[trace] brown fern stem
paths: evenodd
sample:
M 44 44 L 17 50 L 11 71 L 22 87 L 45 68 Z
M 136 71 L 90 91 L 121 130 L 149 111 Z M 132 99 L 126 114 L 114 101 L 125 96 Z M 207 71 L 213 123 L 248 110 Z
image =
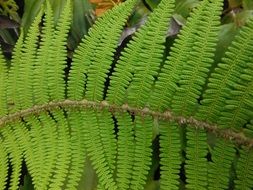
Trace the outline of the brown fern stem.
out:
M 36 105 L 30 108 L 18 111 L 14 113 L 4 116 L 0 117 L 0 128 L 7 124 L 21 119 L 28 116 L 33 115 L 37 115 L 43 112 L 48 111 L 52 111 L 56 109 L 77 109 L 75 108 L 82 109 L 93 109 L 102 110 L 106 109 L 112 113 L 121 112 L 125 112 L 127 111 L 135 115 L 147 116 L 151 116 L 155 119 L 160 120 L 172 121 L 176 122 L 181 126 L 186 124 L 190 127 L 198 129 L 202 129 L 208 132 L 213 133 L 218 137 L 235 142 L 238 145 L 247 146 L 245 147 L 252 148 L 253 146 L 253 139 L 245 136 L 245 134 L 241 132 L 240 133 L 236 132 L 231 129 L 221 129 L 215 124 L 210 123 L 203 121 L 198 120 L 192 117 L 177 116 L 172 111 L 160 112 L 154 111 L 147 108 L 140 108 L 132 107 L 126 104 L 120 106 L 109 103 L 105 101 L 99 102 L 89 101 L 84 99 L 80 101 L 70 100 L 67 99 L 63 101 L 51 102 L 41 105 Z

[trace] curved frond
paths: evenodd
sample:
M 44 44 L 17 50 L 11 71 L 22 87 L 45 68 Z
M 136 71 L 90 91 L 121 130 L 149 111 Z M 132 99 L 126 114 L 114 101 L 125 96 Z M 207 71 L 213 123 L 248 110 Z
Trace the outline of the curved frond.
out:
M 253 58 L 253 35 L 252 37 L 253 29 L 253 19 L 251 19 L 247 25 L 242 28 L 240 32 L 235 38 L 231 45 L 228 49 L 222 61 L 211 75 L 209 80 L 208 87 L 203 96 L 202 105 L 199 110 L 198 117 L 204 119 L 214 122 L 218 121 L 219 126 L 224 127 L 239 128 L 249 121 L 253 116 L 253 104 L 252 100 L 253 94 L 253 78 L 252 74 L 253 64 L 252 60 Z
M 37 50 L 39 31 L 39 24 L 41 20 L 42 9 L 35 19 L 25 39 L 23 45 L 23 38 L 22 31 L 14 51 L 14 55 L 11 61 L 11 68 L 9 72 L 9 76 L 8 91 L 11 97 L 13 96 L 14 98 L 9 98 L 11 102 L 9 103 L 14 104 L 14 109 L 10 111 L 12 111 L 23 108 L 27 108 L 33 106 L 33 98 L 32 85 L 33 87 L 32 81 L 33 65 L 35 61 Z
M 2 54 L 2 52 L 0 52 L 0 96 L 1 94 L 0 99 L 0 116 L 2 116 L 6 114 L 7 112 L 7 92 L 6 94 L 7 90 L 7 73 L 6 62 Z
M 211 153 L 212 162 L 208 164 L 208 189 L 213 190 L 219 190 L 226 189 L 229 185 L 229 183 L 232 165 L 235 155 L 235 149 L 233 144 L 228 141 L 221 140 L 219 139 Z
M 41 134 L 39 134 L 43 137 L 39 143 L 38 147 L 43 150 L 43 157 L 41 158 L 37 158 L 37 160 L 43 159 L 41 161 L 42 164 L 39 169 L 41 170 L 43 167 L 43 170 L 41 176 L 39 180 L 39 185 L 42 186 L 38 189 L 47 189 L 51 179 L 54 174 L 55 170 L 55 166 L 58 161 L 57 158 L 57 146 L 59 146 L 59 144 L 57 144 L 57 127 L 55 121 L 47 114 L 41 114 L 39 118 L 40 122 Z M 46 164 L 45 160 L 47 160 Z M 33 150 L 35 149 L 34 147 Z
M 48 79 L 48 90 L 50 98 L 50 100 L 61 100 L 65 98 L 65 74 L 64 70 L 67 64 L 67 57 L 66 59 L 67 54 L 66 43 L 68 35 L 68 31 L 69 31 L 72 18 L 72 0 L 67 0 L 64 9 L 63 9 L 59 19 L 55 28 L 52 41 L 52 45 L 48 48 L 50 48 L 50 55 L 49 53 L 50 58 L 48 63 L 47 72 L 46 72 Z M 50 36 L 50 33 L 46 34 Z M 48 21 L 51 22 L 51 20 Z
M 82 99 L 84 96 L 85 91 L 85 97 L 90 100 L 102 100 L 104 91 L 104 84 L 112 62 L 114 53 L 123 27 L 127 19 L 130 14 L 132 9 L 136 2 L 136 0 L 129 0 L 117 6 L 110 10 L 101 17 L 99 18 L 83 41 L 78 48 L 73 59 L 73 64 L 71 68 L 68 85 L 68 96 L 72 99 Z
M 13 133 L 19 144 L 20 148 L 24 154 L 24 159 L 26 163 L 31 176 L 33 177 L 33 179 L 35 187 L 37 187 L 38 183 L 37 182 L 39 181 L 37 177 L 37 176 L 40 177 L 38 174 L 39 171 L 38 166 L 40 166 L 35 158 L 37 153 L 36 151 L 31 149 L 32 145 L 31 144 L 31 136 L 30 136 L 28 128 L 21 122 L 17 122 L 13 127 Z
M 174 43 L 166 62 L 159 75 L 158 80 L 155 86 L 154 92 L 151 97 L 151 105 L 157 109 L 162 108 L 162 110 L 172 106 L 174 110 L 179 113 L 183 112 L 188 114 L 196 109 L 197 101 L 199 97 L 207 76 L 208 70 L 212 64 L 214 55 L 215 47 L 217 40 L 219 25 L 219 17 L 222 7 L 222 1 L 212 1 L 204 0 L 190 15 L 186 24 L 181 31 Z
M 173 45 L 167 43 L 166 35 L 170 26 L 175 0 L 162 0 L 149 16 L 146 22 L 136 33 L 123 51 L 118 61 L 115 54 L 123 28 L 138 0 L 127 0 L 112 9 L 99 18 L 74 53 L 73 60 L 67 56 L 66 44 L 72 16 L 72 0 L 65 0 L 64 7 L 58 19 L 54 19 L 50 0 L 46 0 L 46 9 L 41 10 L 26 36 L 22 32 L 15 47 L 10 66 L 4 56 L 0 53 L 0 189 L 25 189 L 28 182 L 31 188 L 42 190 L 49 189 L 58 189 L 137 190 L 155 188 L 163 190 L 186 189 L 195 190 L 249 189 L 253 188 L 253 134 L 252 129 L 253 119 L 253 18 L 244 26 L 231 44 L 219 65 L 214 64 L 223 0 L 202 0 L 189 16 Z M 164 62 L 165 49 L 169 49 L 169 55 Z M 70 63 L 70 74 L 67 67 Z
M 84 134 L 82 129 L 84 124 L 83 125 L 84 120 L 82 117 L 82 113 L 78 111 L 68 110 L 68 122 L 71 128 L 71 164 L 69 168 L 69 171 L 68 180 L 66 184 L 66 189 L 76 189 L 81 178 L 83 171 L 85 163 L 85 159 L 86 155 L 85 147 Z
M 160 123 L 159 121 L 159 130 L 160 138 L 159 136 L 160 152 L 161 177 L 160 182 L 161 184 L 160 189 L 163 190 L 169 190 L 178 189 L 179 185 L 179 181 L 180 165 L 182 161 L 181 149 L 182 147 L 180 139 L 179 127 L 174 123 L 169 124 L 166 122 L 161 121 Z
M 187 142 L 186 151 L 186 163 L 185 167 L 186 177 L 186 183 L 187 181 L 186 188 L 189 189 L 197 189 L 202 190 L 206 189 L 208 184 L 207 180 L 207 161 L 206 157 L 208 152 L 207 149 L 207 135 L 205 131 L 191 128 L 189 128 L 186 133 Z
M 64 187 L 67 176 L 68 176 L 70 163 L 71 159 L 71 148 L 70 133 L 69 126 L 62 110 L 57 110 L 52 113 L 53 116 L 56 122 L 57 127 L 57 131 L 56 150 L 56 166 L 55 164 L 53 175 L 51 179 L 50 178 L 50 183 L 49 188 L 53 190 L 54 189 L 59 189 Z
M 13 62 L 13 61 L 17 59 L 13 59 L 12 63 L 13 70 L 15 71 L 17 69 L 14 67 L 18 67 L 20 69 L 11 77 L 15 77 L 18 97 L 17 102 L 14 102 L 14 104 L 20 105 L 21 108 L 27 108 L 33 106 L 34 103 L 32 87 L 33 85 L 32 81 L 33 71 L 34 62 L 36 61 L 37 48 L 38 44 L 38 39 L 40 31 L 39 30 L 39 24 L 41 20 L 42 14 L 42 9 L 35 19 L 24 41 L 23 49 L 20 51 L 22 51 L 22 55 L 21 60 L 17 60 L 17 62 Z
M 24 38 L 23 34 L 24 35 L 23 31 L 21 31 L 20 35 L 13 50 L 13 53 L 11 61 L 12 64 L 9 70 L 8 71 L 7 90 L 7 94 L 8 104 L 10 105 L 8 109 L 9 112 L 12 113 L 21 108 L 21 105 L 17 103 L 19 102 L 19 97 L 18 82 L 17 77 L 19 73 L 21 65 L 23 55 L 22 52 L 24 44 L 23 43 Z
M 121 114 L 117 114 L 116 118 L 117 118 L 118 131 L 117 142 L 117 177 L 116 179 L 118 186 L 119 189 L 129 189 L 132 175 L 132 172 L 134 160 L 134 148 L 135 144 L 134 137 L 134 126 L 131 117 L 128 113 L 123 113 Z
M 47 149 L 44 148 L 44 144 L 45 136 L 42 135 L 42 129 L 41 124 L 37 117 L 28 117 L 30 118 L 26 118 L 26 126 L 25 126 L 21 123 L 15 125 L 15 131 L 14 133 L 19 142 L 20 145 L 25 154 L 24 155 L 25 161 L 27 165 L 28 170 L 30 173 L 35 188 L 44 189 L 48 186 L 44 183 L 43 179 L 44 177 L 43 172 L 39 171 L 44 168 L 46 164 L 44 162 L 44 156 L 46 156 L 45 152 L 46 154 Z M 48 159 L 48 163 L 52 162 Z M 47 147 L 46 143 L 45 144 Z
M 172 48 L 169 56 L 163 68 L 156 84 L 153 96 L 151 98 L 152 105 L 158 109 L 169 107 L 177 114 L 190 115 L 194 114 L 198 105 L 198 99 L 202 92 L 203 87 L 205 84 L 209 69 L 212 65 L 219 28 L 219 15 L 221 14 L 222 4 L 223 1 L 211 0 L 213 1 L 205 0 L 200 3 L 188 19 L 186 24 L 181 31 L 181 33 Z M 205 131 L 188 127 L 186 134 L 187 143 L 186 146 L 186 159 L 185 163 L 186 181 L 186 188 L 193 189 L 207 189 L 207 137 Z
M 202 90 L 207 78 L 209 69 L 213 63 L 213 61 L 216 45 L 218 38 L 220 19 L 219 17 L 221 13 L 223 1 L 221 0 L 204 0 L 201 4 L 193 14 L 188 22 L 197 22 L 199 26 L 196 29 L 196 31 L 191 31 L 195 36 L 194 42 L 187 45 L 191 45 L 191 50 L 187 53 L 186 62 L 180 62 L 182 69 L 179 80 L 177 81 L 178 87 L 172 97 L 172 103 L 171 101 L 172 110 L 179 114 L 188 115 L 193 114 L 198 104 L 198 100 L 202 92 Z M 182 38 L 181 43 L 189 43 L 184 39 L 191 37 L 186 35 L 188 33 L 183 33 L 183 29 L 181 37 Z M 175 57 L 184 54 L 182 50 L 181 50 L 170 56 Z M 198 20 L 194 20 L 195 17 Z M 180 41 L 176 42 L 180 44 Z M 175 63 L 169 63 L 170 65 Z
M 34 92 L 34 99 L 36 104 L 41 104 L 45 103 L 49 101 L 48 86 L 48 82 L 47 71 L 49 67 L 49 62 L 53 61 L 50 57 L 55 54 L 52 51 L 52 46 L 55 45 L 52 41 L 53 41 L 54 31 L 54 26 L 53 15 L 51 6 L 47 0 L 47 4 L 44 18 L 43 19 L 44 25 L 41 32 L 41 39 L 40 46 L 37 52 L 36 62 L 34 64 L 33 88 Z
M 19 144 L 17 140 L 14 136 L 13 133 L 13 129 L 12 131 L 11 126 L 6 126 L 5 128 L 1 129 L 1 131 L 0 132 L 4 140 L 3 143 L 3 145 L 9 158 L 11 166 L 12 170 L 11 168 L 10 182 L 9 189 L 14 190 L 18 189 L 20 182 L 21 169 L 23 157 L 22 152 L 20 148 Z
M 153 125 L 153 121 L 151 117 L 146 117 L 144 120 L 144 118 L 140 116 L 135 116 L 134 127 L 135 142 L 134 151 L 134 160 L 131 177 L 132 176 L 131 182 L 130 189 L 137 190 L 143 189 L 143 186 L 146 184 L 147 176 L 149 172 L 151 164 L 152 148 L 151 149 L 152 143 L 153 130 L 152 132 Z
M 143 106 L 146 104 L 156 76 L 158 75 L 159 68 L 161 64 L 164 51 L 165 47 L 164 44 L 166 39 L 166 35 L 169 25 L 171 16 L 173 12 L 174 2 L 173 0 L 162 0 L 156 9 L 152 12 L 148 18 L 148 20 L 145 24 L 135 35 L 128 45 L 121 57 L 120 60 L 116 66 L 115 71 L 111 79 L 108 93 L 107 98 L 110 102 L 118 104 L 123 104 L 125 100 L 131 105 Z
M 0 169 L 1 173 L 0 178 L 0 189 L 4 189 L 6 188 L 8 173 L 8 158 L 7 153 L 4 146 L 3 147 L 3 143 L 1 139 L 0 141 Z
M 235 189 L 238 190 L 243 189 L 248 190 L 252 189 L 253 185 L 253 151 L 252 149 L 250 150 L 246 148 L 242 148 L 244 149 L 240 150 L 240 156 L 236 166 L 236 175 L 237 177 L 235 181 Z
M 103 131 L 104 130 L 109 130 L 105 133 L 110 133 L 111 130 L 105 129 L 102 128 L 106 126 L 106 125 L 102 126 L 98 120 L 97 115 L 98 113 L 100 116 L 100 112 L 96 113 L 95 111 L 85 111 L 83 116 L 85 121 L 84 123 L 83 130 L 84 136 L 85 146 L 87 153 L 88 156 L 91 161 L 92 165 L 95 170 L 98 177 L 98 181 L 102 184 L 99 184 L 106 189 L 114 190 L 118 189 L 115 181 L 113 177 L 113 168 L 111 164 L 116 161 L 114 160 L 108 160 L 108 158 L 110 158 L 114 157 L 114 153 L 110 152 L 109 153 L 109 154 L 106 153 L 106 149 L 110 143 L 110 142 L 106 142 L 106 139 L 108 139 L 107 135 L 102 133 Z M 106 124 L 110 127 L 110 121 L 105 123 Z M 115 139 L 111 138 L 110 141 L 114 140 Z M 113 136 L 113 133 L 109 135 Z M 105 119 L 108 121 L 109 118 Z M 104 138 L 101 137 L 104 136 Z
M 114 120 L 113 122 L 111 113 L 106 110 L 107 111 L 99 112 L 96 114 L 98 126 L 99 128 L 100 137 L 102 144 L 104 150 L 106 150 L 105 155 L 106 161 L 111 170 L 114 171 L 115 167 L 116 155 L 117 153 L 116 148 L 117 150 L 116 143 L 116 139 L 114 125 Z
M 29 172 L 32 178 L 33 184 L 36 189 L 47 189 L 48 183 L 49 185 L 49 180 L 52 175 L 54 166 L 56 161 L 56 142 L 55 144 L 56 138 L 56 129 L 55 125 L 51 122 L 47 115 L 40 115 L 40 121 L 34 117 L 27 118 L 27 122 L 26 126 L 21 122 L 13 126 L 14 133 L 19 143 L 21 148 L 24 153 L 24 158 Z M 46 118 L 47 123 L 44 122 L 45 118 Z M 45 127 L 41 127 L 42 124 Z

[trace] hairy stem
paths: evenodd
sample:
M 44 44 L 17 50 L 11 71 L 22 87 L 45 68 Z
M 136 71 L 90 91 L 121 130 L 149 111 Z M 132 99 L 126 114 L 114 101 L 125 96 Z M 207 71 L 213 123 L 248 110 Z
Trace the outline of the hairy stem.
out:
M 126 104 L 120 106 L 113 104 L 109 104 L 108 102 L 104 101 L 99 102 L 91 101 L 84 99 L 80 101 L 70 100 L 67 99 L 63 101 L 50 102 L 46 104 L 40 105 L 36 105 L 30 108 L 18 111 L 14 113 L 4 116 L 0 117 L 0 128 L 9 123 L 14 121 L 19 120 L 30 115 L 37 115 L 43 112 L 48 111 L 52 111 L 58 109 L 77 109 L 77 108 L 81 110 L 86 109 L 107 110 L 113 113 L 125 112 L 129 112 L 134 115 L 148 116 L 152 116 L 154 119 L 159 120 L 174 121 L 181 125 L 187 124 L 189 128 L 190 127 L 198 129 L 203 129 L 209 132 L 213 133 L 218 137 L 229 140 L 234 141 L 236 144 L 245 146 L 249 148 L 253 148 L 253 139 L 246 136 L 241 132 L 238 133 L 231 129 L 223 129 L 219 128 L 216 124 L 209 123 L 202 121 L 196 119 L 192 117 L 187 117 L 175 115 L 172 111 L 159 112 L 151 110 L 148 108 L 142 108 L 132 107 Z

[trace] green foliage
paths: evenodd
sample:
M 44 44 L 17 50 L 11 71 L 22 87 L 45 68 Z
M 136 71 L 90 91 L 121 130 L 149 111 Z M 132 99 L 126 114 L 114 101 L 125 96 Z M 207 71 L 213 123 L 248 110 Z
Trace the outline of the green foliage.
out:
M 5 53 L 10 54 L 20 34 L 21 29 L 25 37 L 29 29 L 34 21 L 35 17 L 39 14 L 41 9 L 45 8 L 48 4 L 47 1 L 51 4 L 49 8 L 52 9 L 52 13 L 51 18 L 53 20 L 55 27 L 59 20 L 61 12 L 64 11 L 64 7 L 68 0 L 36 0 L 38 1 L 30 0 L 22 0 L 18 1 L 10 0 L 0 0 L 0 7 L 0 42 Z M 73 16 L 66 19 L 71 19 L 71 29 L 69 33 L 68 40 L 68 44 L 69 52 L 68 56 L 71 57 L 72 56 L 72 52 L 80 42 L 83 35 L 87 33 L 88 29 L 93 21 L 90 17 L 91 17 L 92 8 L 88 0 L 73 0 L 72 2 Z
M 19 16 L 17 12 L 18 10 L 18 6 L 14 0 L 1 0 L 0 3 L 0 15 L 4 15 L 8 16 L 13 19 L 17 21 L 19 21 Z
M 70 34 L 68 41 L 68 47 L 72 50 L 75 48 L 80 41 L 84 34 L 86 34 L 89 27 L 89 24 L 87 16 L 88 16 L 90 9 L 91 11 L 91 6 L 88 0 L 74 0 L 73 2 L 72 0 L 73 8 L 73 17 L 66 18 L 68 19 L 72 19 L 72 22 Z M 48 5 L 46 0 L 39 0 L 35 1 L 31 0 L 24 0 L 24 13 L 22 17 L 22 25 L 25 32 L 26 33 L 31 25 L 34 19 L 37 15 L 42 7 Z M 55 24 L 56 24 L 60 18 L 60 15 L 63 10 L 64 12 L 64 7 L 66 6 L 67 0 L 49 0 L 49 1 L 51 5 L 52 12 L 53 10 L 51 20 L 52 18 Z
M 120 36 L 126 22 L 137 2 L 136 0 L 127 0 L 107 12 L 99 18 L 83 39 L 74 53 L 73 60 L 67 60 L 66 46 L 72 18 L 73 6 L 72 0 L 67 0 L 57 19 L 54 14 L 53 5 L 48 0 L 44 9 L 40 9 L 27 34 L 22 31 L 14 50 L 10 67 L 1 53 L 0 58 L 0 189 L 107 189 L 111 190 L 144 189 L 249 189 L 253 188 L 253 156 L 252 152 L 253 142 L 253 101 L 253 79 L 252 75 L 253 67 L 253 18 L 244 26 L 236 36 L 219 63 L 215 64 L 217 47 L 220 31 L 220 17 L 222 10 L 222 0 L 203 0 L 196 5 L 170 49 L 166 49 L 166 36 L 175 7 L 175 0 L 162 0 L 149 16 L 145 24 L 137 31 L 115 61 L 115 56 Z

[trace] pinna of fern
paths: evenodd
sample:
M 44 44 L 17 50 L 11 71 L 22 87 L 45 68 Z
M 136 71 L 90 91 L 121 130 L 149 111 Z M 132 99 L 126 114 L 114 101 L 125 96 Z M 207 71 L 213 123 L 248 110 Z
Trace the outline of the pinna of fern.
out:
M 125 23 L 136 3 L 136 0 L 129 0 L 115 7 L 99 18 L 75 51 L 69 74 L 65 82 L 66 52 L 65 45 L 71 18 L 71 1 L 69 0 L 57 24 L 53 23 L 52 10 L 49 2 L 36 18 L 27 36 L 21 36 L 16 46 L 10 68 L 7 68 L 3 56 L 0 57 L 0 79 L 5 82 L 0 83 L 1 128 L 0 133 L 0 188 L 18 189 L 20 185 L 22 161 L 25 164 L 35 189 L 83 189 L 82 177 L 90 178 L 85 172 L 89 169 L 96 173 L 93 188 L 102 189 L 145 189 L 153 161 L 160 163 L 159 189 L 179 189 L 183 187 L 190 189 L 248 189 L 252 188 L 252 149 L 234 145 L 226 135 L 233 134 L 238 138 L 244 139 L 243 135 L 223 132 L 223 138 L 217 137 L 213 138 L 204 129 L 215 132 L 231 125 L 231 130 L 236 131 L 252 120 L 251 108 L 252 84 L 252 53 L 251 49 L 253 24 L 252 20 L 243 28 L 229 48 L 223 60 L 209 76 L 210 68 L 212 66 L 219 28 L 222 0 L 202 0 L 190 16 L 173 45 L 167 59 L 163 62 L 167 29 L 173 12 L 174 0 L 162 0 L 158 7 L 152 12 L 144 26 L 139 29 L 123 51 L 115 66 L 113 61 L 119 38 Z M 159 139 L 159 160 L 152 160 L 152 149 L 153 139 Z M 214 124 L 193 125 L 201 122 L 207 120 Z M 209 102 L 214 106 L 207 118 Z M 38 26 L 44 13 L 42 31 Z M 252 124 L 247 124 L 248 134 L 252 128 Z M 246 46 L 239 45 L 241 40 L 245 41 Z M 186 180 L 180 179 L 180 175 L 185 175 Z M 181 126 L 186 120 L 190 122 Z M 206 159 L 209 152 L 210 160 Z M 217 173 L 221 174 L 217 180 Z M 200 96 L 204 99 L 199 102 Z M 163 112 L 168 109 L 172 112 Z M 181 116 L 177 120 L 175 116 Z M 236 154 L 235 146 L 238 150 Z
M 169 56 L 162 69 L 154 88 L 154 92 L 151 97 L 151 106 L 161 110 L 169 107 L 178 114 L 189 115 L 194 115 L 198 100 L 204 85 L 208 70 L 211 66 L 213 61 L 215 46 L 217 41 L 220 10 L 221 12 L 222 1 L 202 1 L 199 5 L 193 12 L 187 21 L 186 25 L 182 29 L 172 48 Z M 207 152 L 207 140 L 205 132 L 193 129 L 187 129 L 186 136 L 187 140 L 186 145 L 186 164 L 185 169 L 187 177 L 186 181 L 187 181 L 186 187 L 190 189 L 193 188 L 202 189 L 207 187 L 207 162 L 206 158 Z M 179 139 L 178 135 L 179 131 L 177 125 L 174 124 L 170 126 L 175 130 L 171 132 L 171 131 L 163 129 L 161 132 L 161 146 L 168 146 L 167 139 L 170 139 L 171 146 L 177 147 L 177 151 L 173 155 L 177 155 L 174 159 L 175 166 L 171 160 L 172 155 L 164 155 L 165 147 L 161 147 L 162 154 L 161 161 L 165 166 L 168 161 L 171 165 L 170 168 L 163 167 L 168 171 L 161 171 L 167 176 L 161 176 L 162 182 L 165 181 L 166 185 L 164 189 L 169 187 L 173 189 L 177 187 L 169 182 L 178 176 L 180 165 L 180 157 L 179 153 L 182 148 L 177 146 Z M 207 21 L 209 17 L 210 21 Z
M 249 122 L 253 115 L 252 108 L 251 94 L 252 88 L 252 76 L 247 73 L 252 73 L 252 49 L 253 41 L 250 33 L 253 32 L 252 26 L 252 18 L 245 27 L 243 27 L 227 51 L 224 57 L 210 77 L 206 90 L 203 95 L 202 105 L 200 107 L 196 115 L 200 118 L 205 118 L 211 121 L 217 121 L 220 127 L 224 128 L 228 127 L 237 129 L 238 131 L 242 129 L 247 122 Z M 221 188 L 225 183 L 229 184 L 229 174 L 231 170 L 231 164 L 235 155 L 235 150 L 232 144 L 218 140 L 212 152 L 212 158 L 213 162 L 210 166 L 209 175 L 210 186 L 213 189 Z M 246 181 L 250 181 L 252 170 L 245 169 L 244 172 Z M 243 149 L 241 153 L 242 156 L 239 160 L 243 159 L 245 153 Z M 217 178 L 217 173 L 223 174 Z M 224 166 L 222 171 L 220 166 Z M 246 182 L 244 187 L 248 186 Z M 240 189 L 238 184 L 236 188 Z M 250 156 L 251 153 L 246 151 L 247 152 Z M 222 181 L 218 180 L 222 178 Z
M 115 68 L 115 71 L 112 75 L 106 99 L 111 103 L 121 104 L 127 101 L 129 105 L 141 106 L 145 106 L 148 99 L 148 95 L 150 91 L 160 66 L 163 55 L 165 39 L 170 17 L 171 19 L 174 3 L 172 0 L 164 0 L 159 5 L 155 11 L 150 15 L 145 25 L 138 30 L 136 34 L 126 47 Z M 153 125 L 152 118 L 146 118 L 136 117 L 135 120 L 134 130 L 135 140 L 135 145 L 129 156 L 124 152 L 128 145 L 126 143 L 126 147 L 122 146 L 123 142 L 119 142 L 125 139 L 119 135 L 118 143 L 121 145 L 118 149 L 118 155 L 119 163 L 124 162 L 129 164 L 124 164 L 125 168 L 118 164 L 118 183 L 127 187 L 129 186 L 129 181 L 128 184 L 126 179 L 132 180 L 131 181 L 130 189 L 138 189 L 144 185 L 149 168 L 151 164 L 152 129 Z M 125 126 L 119 126 L 119 131 L 124 130 Z M 129 166 L 132 166 L 133 170 L 129 171 Z M 131 117 L 128 113 L 125 117 Z M 160 20 L 156 21 L 158 17 Z M 123 134 L 124 136 L 130 134 Z
M 57 98 L 50 93 L 50 84 L 47 83 L 50 74 L 49 70 L 54 68 L 49 63 L 54 63 L 54 65 L 63 65 L 56 70 L 61 74 L 58 79 L 53 81 L 60 81 L 64 85 L 62 66 L 65 68 L 65 62 L 62 64 L 60 60 L 65 60 L 66 55 L 65 46 L 68 28 L 71 18 L 71 1 L 67 1 L 64 13 L 60 19 L 57 26 L 52 25 L 52 16 L 50 6 L 48 2 L 45 16 L 45 25 L 42 30 L 41 44 L 38 47 L 39 33 L 39 25 L 43 11 L 42 9 L 39 13 L 25 38 L 21 34 L 14 51 L 14 55 L 11 61 L 11 66 L 8 75 L 7 85 L 4 90 L 8 96 L 8 104 L 13 104 L 12 108 L 8 110 L 10 113 L 37 104 L 41 104 Z M 67 166 L 69 162 L 59 161 L 60 168 L 60 172 L 57 173 L 56 156 L 60 156 L 67 151 L 63 148 L 61 152 L 56 149 L 58 143 L 64 145 L 55 131 L 56 127 L 60 122 L 56 125 L 54 121 L 46 114 L 42 114 L 38 117 L 32 116 L 24 119 L 25 123 L 21 122 L 15 123 L 1 132 L 6 141 L 7 153 L 11 155 L 11 165 L 13 169 L 11 176 L 11 180 L 9 187 L 15 189 L 18 187 L 22 161 L 22 152 L 24 152 L 24 156 L 29 172 L 33 179 L 33 184 L 36 189 L 46 189 L 50 180 L 50 176 L 54 175 L 53 180 L 50 184 L 52 188 L 56 188 L 62 185 L 64 176 L 68 174 L 62 170 Z M 54 85 L 54 90 L 62 89 L 60 97 L 64 97 L 64 89 L 56 82 Z M 58 132 L 60 136 L 62 131 L 67 129 L 66 125 L 59 128 Z M 52 113 L 56 121 L 61 113 Z M 44 165 L 44 159 L 50 158 L 48 162 Z M 69 144 L 68 139 L 65 137 L 65 142 Z M 51 45 L 55 43 L 58 44 L 58 47 Z M 57 54 L 53 53 L 58 48 Z M 55 72 L 51 72 L 54 78 Z M 43 170 L 43 172 L 39 172 L 39 168 Z M 65 121 L 62 118 L 58 120 Z M 41 128 L 42 125 L 47 127 Z M 12 136 L 9 135 L 14 131 Z M 3 104 L 7 105 L 7 101 Z M 11 137 L 13 139 L 6 140 Z M 6 181 L 1 184 L 6 184 Z M 53 149 L 49 147 L 55 147 Z M 66 157 L 62 155 L 62 158 Z M 55 95 L 60 93 L 55 93 Z

